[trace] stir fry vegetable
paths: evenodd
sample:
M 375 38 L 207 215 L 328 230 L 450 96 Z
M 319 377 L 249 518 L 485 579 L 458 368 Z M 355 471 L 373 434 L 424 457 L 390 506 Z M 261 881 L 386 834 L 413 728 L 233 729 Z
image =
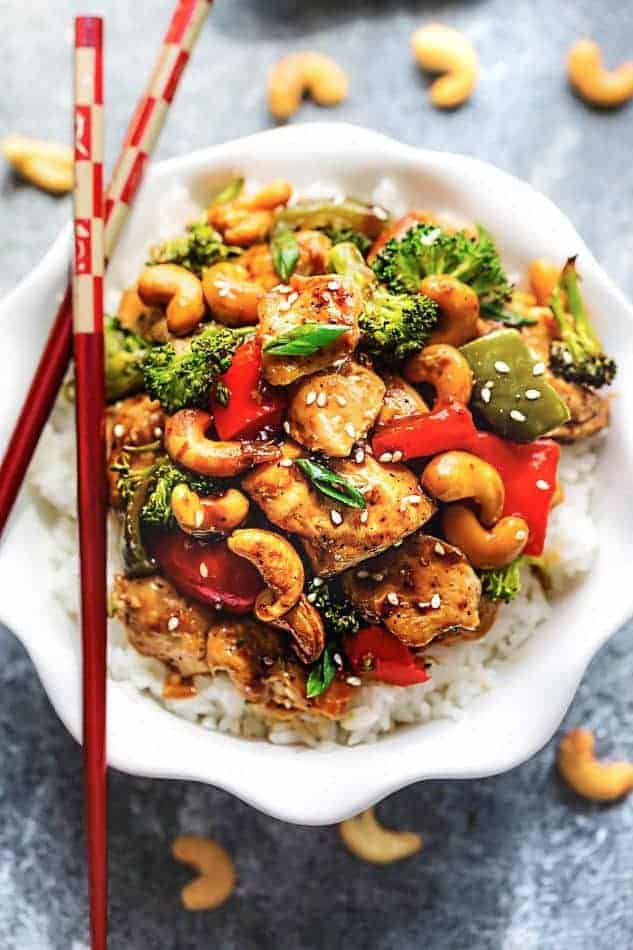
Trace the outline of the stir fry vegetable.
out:
M 228 370 L 219 377 L 219 383 L 227 397 L 221 401 L 212 395 L 211 404 L 216 430 L 220 438 L 226 440 L 255 438 L 261 431 L 277 432 L 280 428 L 287 401 L 284 390 L 274 389 L 266 384 L 262 375 L 261 347 L 254 339 L 237 347 Z
M 408 686 L 425 682 L 430 678 L 422 662 L 417 660 L 412 651 L 384 628 L 376 626 L 367 626 L 345 640 L 345 648 L 348 659 L 354 672 L 360 676 L 399 686 Z
M 389 220 L 388 214 L 382 209 L 375 206 L 370 206 L 346 197 L 344 201 L 325 201 L 317 199 L 304 200 L 283 209 L 277 216 L 277 221 L 293 229 L 317 229 L 339 231 L 347 228 L 365 235 L 370 238 L 376 238 Z
M 166 263 L 174 263 L 186 268 L 200 277 L 204 269 L 219 261 L 228 259 L 241 253 L 241 249 L 226 245 L 218 232 L 204 220 L 192 223 L 188 226 L 186 234 L 168 240 L 150 249 L 150 264 Z
M 517 597 L 521 590 L 521 567 L 524 559 L 520 557 L 504 568 L 483 570 L 480 575 L 482 586 L 482 592 L 490 601 L 509 603 Z
M 115 317 L 106 317 L 104 328 L 106 396 L 108 401 L 114 401 L 142 390 L 144 384 L 143 365 L 149 349 L 147 342 L 137 335 L 123 329 Z

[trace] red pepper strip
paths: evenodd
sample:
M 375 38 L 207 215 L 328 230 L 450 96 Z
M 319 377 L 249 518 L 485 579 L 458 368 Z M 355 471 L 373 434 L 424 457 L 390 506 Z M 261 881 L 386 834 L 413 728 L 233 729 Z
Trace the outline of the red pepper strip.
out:
M 379 459 L 385 453 L 401 452 L 404 460 L 425 456 L 429 456 L 460 447 L 477 433 L 470 411 L 461 403 L 451 400 L 436 406 L 429 414 L 406 417 L 386 426 L 375 434 L 372 441 L 373 454 Z
M 264 586 L 258 571 L 247 561 L 231 552 L 224 541 L 216 541 L 209 544 L 202 543 L 179 531 L 167 532 L 154 532 L 148 539 L 148 547 L 161 569 L 180 592 L 200 602 L 216 607 L 220 606 L 230 613 L 243 614 L 252 610 L 257 596 Z
M 393 635 L 380 626 L 370 626 L 360 629 L 358 633 L 345 638 L 345 651 L 354 672 L 360 676 L 368 676 L 379 681 L 395 685 L 404 686 L 426 682 L 429 677 L 424 667 L 418 664 L 413 653 Z
M 530 530 L 529 539 L 524 551 L 526 555 L 539 556 L 543 551 L 551 503 L 556 487 L 560 447 L 550 439 L 540 439 L 531 443 L 521 444 L 508 442 L 491 433 L 477 432 L 467 445 L 459 446 L 490 463 L 499 473 L 503 481 L 505 490 L 505 501 L 503 515 L 520 515 L 527 521 Z
M 223 406 L 212 396 L 211 405 L 216 431 L 222 440 L 253 439 L 263 430 L 267 431 L 280 429 L 286 403 L 286 397 L 282 392 L 272 389 L 263 381 L 261 371 L 261 348 L 255 340 L 250 340 L 236 349 L 230 368 L 220 377 L 220 381 L 225 385 L 229 393 L 228 405 Z
M 499 473 L 504 483 L 505 493 L 504 515 L 521 515 L 527 522 L 531 532 L 524 553 L 538 557 L 543 551 L 551 502 L 555 490 L 560 449 L 556 443 L 547 439 L 540 439 L 530 443 L 520 444 L 507 441 L 494 434 L 476 431 L 469 409 L 458 403 L 448 402 L 437 406 L 429 415 L 408 417 L 387 426 L 376 434 L 372 442 L 374 453 L 378 459 L 385 453 L 402 452 L 405 459 L 435 455 L 447 451 L 459 449 L 475 454 L 491 464 Z

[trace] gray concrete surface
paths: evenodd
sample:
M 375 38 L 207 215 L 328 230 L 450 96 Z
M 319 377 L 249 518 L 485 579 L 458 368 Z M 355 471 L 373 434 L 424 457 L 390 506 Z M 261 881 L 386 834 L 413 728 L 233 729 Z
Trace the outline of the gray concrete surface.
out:
M 633 946 L 633 803 L 605 808 L 584 804 L 562 788 L 553 772 L 553 742 L 529 762 L 507 775 L 476 782 L 430 782 L 393 795 L 380 809 L 387 822 L 423 831 L 426 848 L 421 856 L 384 870 L 360 864 L 339 847 L 335 830 L 291 827 L 264 817 L 224 793 L 196 785 L 111 777 L 111 946 L 117 950 L 178 950 L 209 945 L 233 950 L 303 950 L 335 947 L 453 950 L 623 950 Z M 348 68 L 353 83 L 350 98 L 339 110 L 325 113 L 306 103 L 296 122 L 325 116 L 369 125 L 411 143 L 473 153 L 531 181 L 564 208 L 612 276 L 632 293 L 633 113 L 630 108 L 605 116 L 585 108 L 566 88 L 560 64 L 569 42 L 587 32 L 602 40 L 611 62 L 632 54 L 633 8 L 613 0 L 548 3 L 543 0 L 446 0 L 442 2 L 359 0 L 217 0 L 163 136 L 158 155 L 167 156 L 269 126 L 264 89 L 265 71 L 280 53 L 304 46 L 331 52 Z M 7 630 L 0 630 L 0 946 L 9 950 L 83 950 L 87 945 L 79 751 L 56 719 L 25 654 Z M 0 135 L 13 130 L 63 139 L 68 129 L 71 17 L 81 6 L 69 0 L 0 0 Z M 107 16 L 108 155 L 112 161 L 127 117 L 152 60 L 170 5 L 150 0 L 105 0 L 82 10 Z M 406 45 L 413 26 L 430 17 L 464 28 L 478 45 L 483 65 L 481 85 L 471 104 L 452 114 L 436 114 L 425 100 L 426 81 L 411 64 Z M 631 682 L 633 670 L 630 624 L 594 660 L 564 725 L 594 726 L 604 752 L 633 755 Z M 5 292 L 34 265 L 69 214 L 69 203 L 39 194 L 0 169 L 0 292 Z M 169 858 L 169 842 L 178 832 L 212 834 L 235 856 L 240 881 L 234 898 L 216 914 L 188 915 L 179 907 L 178 890 L 189 874 Z

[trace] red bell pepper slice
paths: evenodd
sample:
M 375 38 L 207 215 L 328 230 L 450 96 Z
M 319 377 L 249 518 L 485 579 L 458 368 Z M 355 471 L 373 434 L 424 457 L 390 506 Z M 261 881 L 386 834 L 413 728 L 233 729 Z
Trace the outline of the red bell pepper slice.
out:
M 231 613 L 243 614 L 252 610 L 257 596 L 264 587 L 260 574 L 249 562 L 231 552 L 224 541 L 215 541 L 211 543 L 202 543 L 179 531 L 167 532 L 153 532 L 147 540 L 148 547 L 163 573 L 169 578 L 180 592 L 202 603 L 223 609 Z
M 505 487 L 505 500 L 503 515 L 519 515 L 525 519 L 529 527 L 529 539 L 523 553 L 533 556 L 540 556 L 543 551 L 552 499 L 556 489 L 558 464 L 560 456 L 560 446 L 550 439 L 540 439 L 530 443 L 522 444 L 505 441 L 492 433 L 477 432 L 466 445 L 460 447 L 485 460 L 499 472 Z
M 220 404 L 215 397 L 211 397 L 211 410 L 214 416 L 215 429 L 222 440 L 253 439 L 264 430 L 280 430 L 287 399 L 282 391 L 271 389 L 262 378 L 261 346 L 254 340 L 249 340 L 236 349 L 230 368 L 219 378 L 229 392 L 229 400 L 226 406 Z
M 385 453 L 400 452 L 403 460 L 433 455 L 460 447 L 466 441 L 472 438 L 477 432 L 470 412 L 464 405 L 452 400 L 437 405 L 429 414 L 405 417 L 386 426 L 375 434 L 372 440 L 373 453 L 379 459 Z
M 377 626 L 368 626 L 360 630 L 355 634 L 345 638 L 345 652 L 353 670 L 357 675 L 371 678 L 394 685 L 405 686 L 426 682 L 429 678 L 425 668 L 419 664 L 411 650 L 384 628 Z

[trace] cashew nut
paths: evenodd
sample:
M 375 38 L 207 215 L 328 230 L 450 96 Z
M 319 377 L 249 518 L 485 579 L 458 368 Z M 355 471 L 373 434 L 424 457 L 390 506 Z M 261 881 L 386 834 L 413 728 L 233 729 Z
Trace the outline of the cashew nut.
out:
M 233 532 L 227 543 L 232 552 L 250 561 L 258 570 L 267 586 L 258 596 L 255 603 L 254 612 L 257 618 L 263 622 L 272 622 L 287 614 L 298 602 L 302 593 L 305 579 L 303 564 L 296 550 L 286 539 L 272 532 L 261 529 L 244 529 Z
M 589 729 L 574 729 L 564 736 L 558 749 L 558 769 L 566 783 L 578 794 L 593 801 L 606 802 L 613 801 L 633 790 L 633 763 L 624 761 L 602 762 L 595 758 L 595 737 Z
M 236 874 L 233 862 L 226 850 L 216 842 L 209 839 L 195 836 L 183 836 L 177 838 L 172 845 L 172 855 L 176 860 L 190 865 L 200 872 L 200 876 L 182 889 L 181 897 L 184 908 L 191 911 L 211 910 L 218 907 L 227 900 L 235 888 Z
M 445 73 L 441 77 L 434 81 L 429 90 L 430 101 L 438 108 L 452 109 L 467 101 L 476 86 L 478 78 L 478 58 L 473 46 L 463 34 L 452 28 L 436 23 L 432 23 L 418 29 L 412 36 L 411 43 L 414 56 L 419 66 L 430 72 Z
M 271 182 L 255 194 L 249 195 L 241 195 L 230 201 L 218 204 L 212 204 L 207 210 L 207 219 L 212 226 L 221 232 L 227 243 L 243 247 L 265 240 L 273 224 L 275 210 L 287 203 L 292 193 L 292 186 L 284 179 Z
M 542 307 L 548 307 L 554 289 L 558 283 L 560 276 L 560 268 L 556 266 L 553 262 L 543 258 L 539 258 L 532 261 L 529 267 L 529 278 L 530 286 L 536 300 L 536 304 Z
M 269 74 L 268 85 L 268 102 L 271 113 L 279 120 L 287 120 L 297 111 L 305 94 L 310 95 L 314 102 L 322 106 L 334 106 L 346 99 L 349 88 L 349 82 L 346 74 L 334 59 L 326 55 L 312 52 L 302 52 L 289 55 L 278 61 Z
M 250 278 L 246 268 L 237 263 L 221 262 L 205 270 L 202 280 L 202 285 L 205 299 L 215 318 L 226 325 L 234 327 L 258 323 L 258 305 L 265 295 L 264 287 Z
M 504 567 L 509 564 L 519 556 L 527 543 L 529 535 L 528 525 L 523 518 L 515 516 L 507 516 L 498 521 L 492 528 L 485 528 L 471 509 L 462 504 L 453 504 L 446 507 L 441 515 L 444 534 L 448 542 L 460 549 L 474 567 L 479 569 Z
M 179 411 L 166 420 L 164 440 L 165 448 L 172 459 L 188 469 L 203 475 L 219 477 L 232 477 L 240 474 L 255 465 L 276 460 L 280 455 L 280 449 L 271 442 L 247 441 L 215 441 L 207 438 L 207 432 L 212 422 L 212 415 L 201 410 L 187 409 Z
M 325 632 L 323 623 L 320 613 L 308 600 L 306 596 L 302 593 L 296 605 L 282 617 L 272 621 L 273 625 L 288 632 L 294 640 L 294 649 L 302 662 L 308 664 L 313 662 L 321 656 L 325 645 Z
M 167 304 L 166 313 L 168 330 L 178 335 L 188 335 L 204 318 L 205 306 L 201 283 L 197 276 L 185 268 L 175 264 L 146 265 L 141 274 L 138 283 L 138 294 L 146 304 Z
M 1 146 L 3 153 L 16 172 L 25 179 L 38 187 L 55 194 L 64 194 L 73 188 L 73 151 L 71 147 L 51 142 L 11 134 L 2 141 Z
M 167 343 L 169 336 L 165 314 L 162 309 L 150 307 L 142 301 L 135 286 L 124 289 L 117 310 L 117 316 L 120 323 L 124 328 L 138 334 L 148 341 L 159 343 Z
M 409 358 L 404 365 L 403 374 L 410 383 L 428 383 L 434 387 L 439 402 L 452 398 L 465 405 L 469 402 L 472 390 L 472 373 L 467 360 L 456 348 L 444 343 L 438 343 L 426 347 Z
M 599 45 L 588 39 L 583 39 L 576 42 L 571 48 L 568 54 L 567 64 L 568 78 L 573 88 L 583 99 L 591 104 L 604 108 L 612 108 L 620 106 L 633 97 L 633 61 L 627 61 L 612 70 L 607 70 L 604 66 Z
M 482 459 L 467 452 L 454 450 L 446 452 L 435 457 L 427 465 L 421 477 L 421 483 L 425 490 L 442 502 L 454 502 L 470 498 L 478 505 L 481 522 L 485 525 L 490 526 L 496 523 L 502 515 L 505 498 L 505 491 L 502 479 L 494 467 Z
M 430 275 L 423 279 L 419 291 L 437 302 L 440 310 L 440 318 L 429 339 L 430 344 L 443 343 L 458 347 L 477 337 L 477 323 L 479 316 L 479 299 L 473 289 L 450 275 Z
M 245 519 L 249 510 L 249 499 L 237 489 L 231 488 L 222 494 L 215 496 L 201 497 L 185 484 L 179 484 L 173 490 L 171 496 L 171 510 L 181 530 L 195 536 L 202 536 L 211 533 L 227 533 L 238 527 Z
M 344 844 L 354 855 L 362 860 L 376 864 L 388 864 L 408 857 L 420 851 L 422 844 L 422 837 L 416 833 L 389 829 L 381 825 L 376 818 L 373 807 L 339 825 L 340 835 Z

